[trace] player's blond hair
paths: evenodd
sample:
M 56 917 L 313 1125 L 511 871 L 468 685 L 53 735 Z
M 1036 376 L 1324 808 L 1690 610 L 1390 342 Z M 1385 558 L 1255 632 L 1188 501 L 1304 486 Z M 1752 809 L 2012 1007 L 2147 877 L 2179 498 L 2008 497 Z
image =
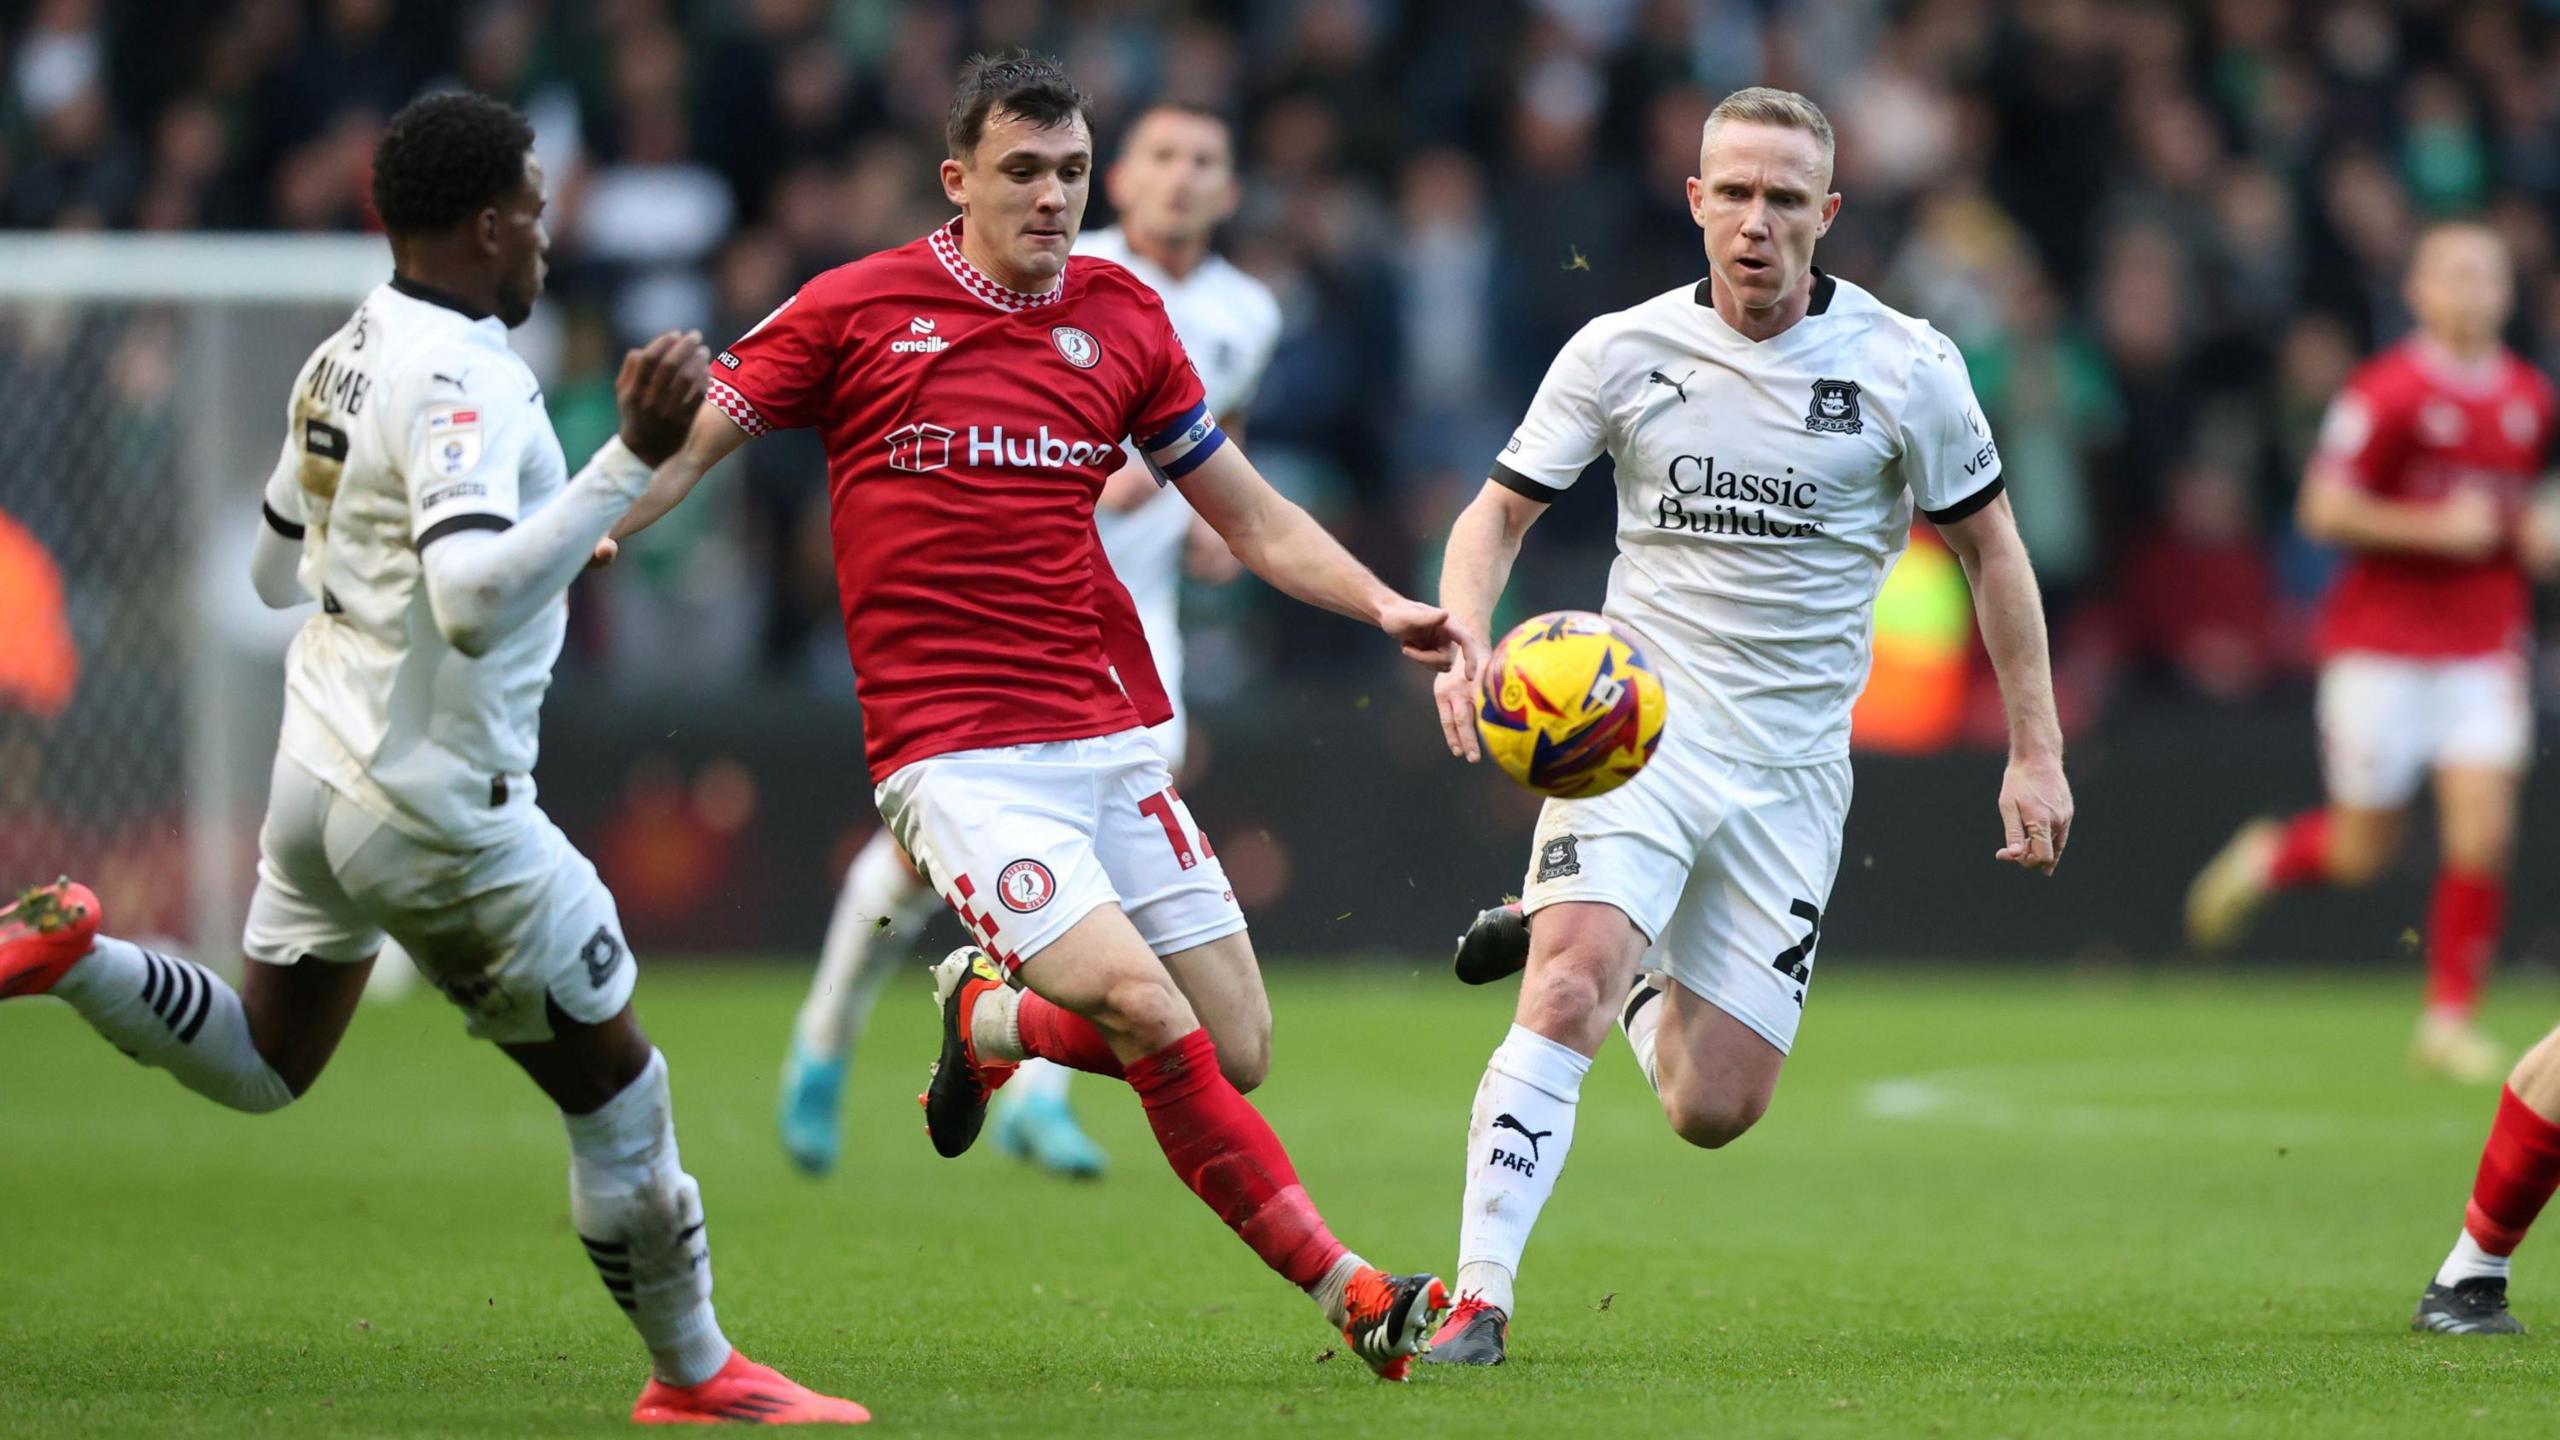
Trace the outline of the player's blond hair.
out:
M 1835 153 L 1834 130 L 1821 108 L 1800 93 L 1757 85 L 1731 93 L 1713 108 L 1702 129 L 1702 147 L 1711 141 L 1718 126 L 1727 123 L 1752 123 L 1799 130 L 1812 135 L 1820 145 L 1825 182 L 1832 173 Z

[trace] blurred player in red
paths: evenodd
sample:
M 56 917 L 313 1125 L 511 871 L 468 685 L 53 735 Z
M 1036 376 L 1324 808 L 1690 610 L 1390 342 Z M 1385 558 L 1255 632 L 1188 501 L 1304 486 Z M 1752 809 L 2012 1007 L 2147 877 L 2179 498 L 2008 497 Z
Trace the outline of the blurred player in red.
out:
M 2432 772 L 2443 852 L 2425 929 L 2427 1003 L 2412 1052 L 2418 1065 L 2478 1083 L 2498 1075 L 2504 1057 L 2472 1024 L 2480 986 L 2503 927 L 2518 795 L 2532 750 L 2527 562 L 2548 547 L 2528 501 L 2552 450 L 2554 389 L 2500 340 L 2514 300 L 2511 261 L 2499 237 L 2479 224 L 2455 223 L 2428 230 L 2414 253 L 2404 292 L 2419 331 L 2362 366 L 2332 406 L 2301 493 L 2297 520 L 2304 534 L 2350 552 L 2323 606 L 2318 717 L 2330 804 L 2283 821 L 2261 818 L 2243 826 L 2198 876 L 2187 898 L 2187 930 L 2201 948 L 2237 945 L 2268 896 L 2286 890 L 2370 884 L 2394 857 L 2415 793 Z
M 691 438 L 616 533 L 649 524 L 724 456 L 770 428 L 817 427 L 829 452 L 833 541 L 876 803 L 897 842 L 978 940 L 935 967 L 944 1046 L 924 1099 L 928 1134 L 946 1157 L 974 1143 L 991 1093 L 1028 1057 L 1127 1080 L 1176 1174 L 1273 1269 L 1304 1289 L 1379 1375 L 1400 1380 L 1448 1304 L 1436 1276 L 1383 1274 L 1334 1240 L 1269 1126 L 1243 1096 L 1269 1067 L 1270 1014 L 1242 912 L 1147 729 L 1173 714 L 1132 603 L 1105 559 L 1092 516 L 1128 439 L 1256 574 L 1295 597 L 1375 625 L 1434 669 L 1481 659 L 1481 636 L 1379 582 L 1301 509 L 1273 492 L 1221 430 L 1159 297 L 1122 265 L 1073 252 L 1094 165 L 1088 105 L 1054 60 L 1017 55 L 971 61 L 952 101 L 940 178 L 960 217 L 919 240 L 822 274 L 719 357 Z

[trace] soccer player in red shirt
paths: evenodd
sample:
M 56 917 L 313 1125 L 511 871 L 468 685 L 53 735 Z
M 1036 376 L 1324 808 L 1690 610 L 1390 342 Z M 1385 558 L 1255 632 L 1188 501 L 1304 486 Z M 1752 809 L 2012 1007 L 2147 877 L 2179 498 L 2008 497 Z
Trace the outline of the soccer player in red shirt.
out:
M 649 524 L 722 457 L 771 428 L 818 427 L 829 451 L 832 530 L 875 798 L 892 834 L 978 940 L 935 968 L 945 1042 L 924 1100 L 928 1132 L 946 1157 L 974 1141 L 991 1092 L 1031 1055 L 1129 1082 L 1175 1172 L 1267 1263 L 1311 1295 L 1380 1375 L 1400 1380 L 1448 1304 L 1436 1276 L 1383 1274 L 1333 1239 L 1268 1125 L 1243 1096 L 1269 1067 L 1270 1014 L 1244 921 L 1219 864 L 1144 728 L 1171 715 L 1133 606 L 1104 558 L 1091 517 L 1128 436 L 1255 573 L 1296 598 L 1375 624 L 1434 669 L 1480 662 L 1482 636 L 1382 584 L 1303 511 L 1274 492 L 1220 430 L 1158 297 L 1120 265 L 1071 253 L 1086 203 L 1094 150 L 1086 102 L 1053 60 L 1022 54 L 970 62 L 951 105 L 941 181 L 961 217 L 919 240 L 822 274 L 719 357 L 691 439 L 616 533 Z
M 2476 1083 L 2496 1077 L 2504 1060 L 2471 1023 L 2481 982 L 2502 929 L 2518 795 L 2532 749 L 2527 558 L 2545 549 L 2528 500 L 2553 448 L 2554 388 L 2499 340 L 2514 298 L 2510 258 L 2497 234 L 2475 223 L 2435 226 L 2418 243 L 2404 291 L 2419 332 L 2364 364 L 2333 403 L 2301 493 L 2297 520 L 2304 534 L 2349 550 L 2321 614 L 2318 716 L 2330 804 L 2283 821 L 2262 818 L 2245 825 L 2199 875 L 2187 899 L 2188 932 L 2202 948 L 2236 945 L 2268 895 L 2297 888 L 2364 886 L 2379 875 L 2397 849 L 2409 803 L 2432 771 L 2443 851 L 2426 927 L 2427 1001 L 2412 1055 L 2421 1064 Z

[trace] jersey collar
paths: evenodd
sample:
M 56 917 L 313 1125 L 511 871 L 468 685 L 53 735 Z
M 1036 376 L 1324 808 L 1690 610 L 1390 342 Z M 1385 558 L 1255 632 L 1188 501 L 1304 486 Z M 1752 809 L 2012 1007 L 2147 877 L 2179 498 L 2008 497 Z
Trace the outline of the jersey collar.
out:
M 927 237 L 932 251 L 952 278 L 971 294 L 999 311 L 1013 313 L 1051 305 L 1064 298 L 1066 270 L 1063 266 L 1056 282 L 1046 291 L 1036 294 L 1007 288 L 967 259 L 961 249 L 960 240 L 962 220 L 956 217 Z
M 2423 373 L 2448 388 L 2473 394 L 2496 390 L 2506 375 L 2506 352 L 2502 345 L 2477 361 L 2463 361 L 2421 331 L 2412 335 L 2408 342 L 2414 363 Z
M 395 273 L 389 284 L 396 291 L 410 298 L 456 312 L 473 321 L 491 319 L 491 312 L 475 307 L 456 295 Z
M 1817 266 L 1811 269 L 1814 281 L 1807 314 L 1808 318 L 1826 313 L 1836 293 L 1836 281 Z M 1699 282 L 1693 293 L 1694 302 L 1700 307 L 1712 310 L 1714 305 L 1712 273 Z

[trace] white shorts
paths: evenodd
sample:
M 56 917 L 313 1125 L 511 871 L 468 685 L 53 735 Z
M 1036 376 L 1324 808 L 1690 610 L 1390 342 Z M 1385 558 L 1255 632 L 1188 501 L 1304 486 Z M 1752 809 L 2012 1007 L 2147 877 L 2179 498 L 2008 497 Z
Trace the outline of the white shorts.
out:
M 1782 1053 L 1790 1052 L 1800 1019 L 1829 892 L 1836 877 L 1853 782 L 1849 759 L 1798 767 L 1767 767 L 1723 758 L 1686 743 L 1673 730 L 1637 779 L 1595 799 L 1550 799 L 1542 809 L 1522 901 L 1526 914 L 1569 900 L 1617 907 L 1653 944 L 1644 962 L 1750 1027 Z
M 907 853 L 984 949 L 1012 972 L 1097 907 L 1118 903 L 1153 952 L 1165 956 L 1244 930 L 1247 925 L 1214 851 L 1173 787 L 1169 769 L 1147 730 L 1134 728 L 1099 737 L 953 752 L 903 766 L 874 790 L 878 810 Z
M 1179 774 L 1187 751 L 1188 717 L 1177 703 L 1173 718 L 1148 728 L 1145 733 L 1165 764 L 1169 774 Z
M 259 880 L 249 908 L 243 951 L 254 962 L 288 965 L 305 958 L 347 963 L 372 958 L 392 936 L 425 976 L 465 1012 L 469 1033 L 504 1045 L 553 1039 L 550 1005 L 588 1025 L 609 1019 L 629 1002 L 637 974 L 613 900 L 592 866 L 538 808 L 519 831 L 494 845 L 464 851 L 433 847 L 366 812 L 286 757 L 278 755 L 260 842 Z
M 2410 802 L 2430 772 L 2447 766 L 2523 772 L 2528 766 L 2533 740 L 2533 715 L 2525 660 L 2512 654 L 2437 660 L 2350 652 L 2327 661 L 2320 674 L 2317 710 L 2328 793 L 2333 803 L 2356 809 L 2399 809 Z

